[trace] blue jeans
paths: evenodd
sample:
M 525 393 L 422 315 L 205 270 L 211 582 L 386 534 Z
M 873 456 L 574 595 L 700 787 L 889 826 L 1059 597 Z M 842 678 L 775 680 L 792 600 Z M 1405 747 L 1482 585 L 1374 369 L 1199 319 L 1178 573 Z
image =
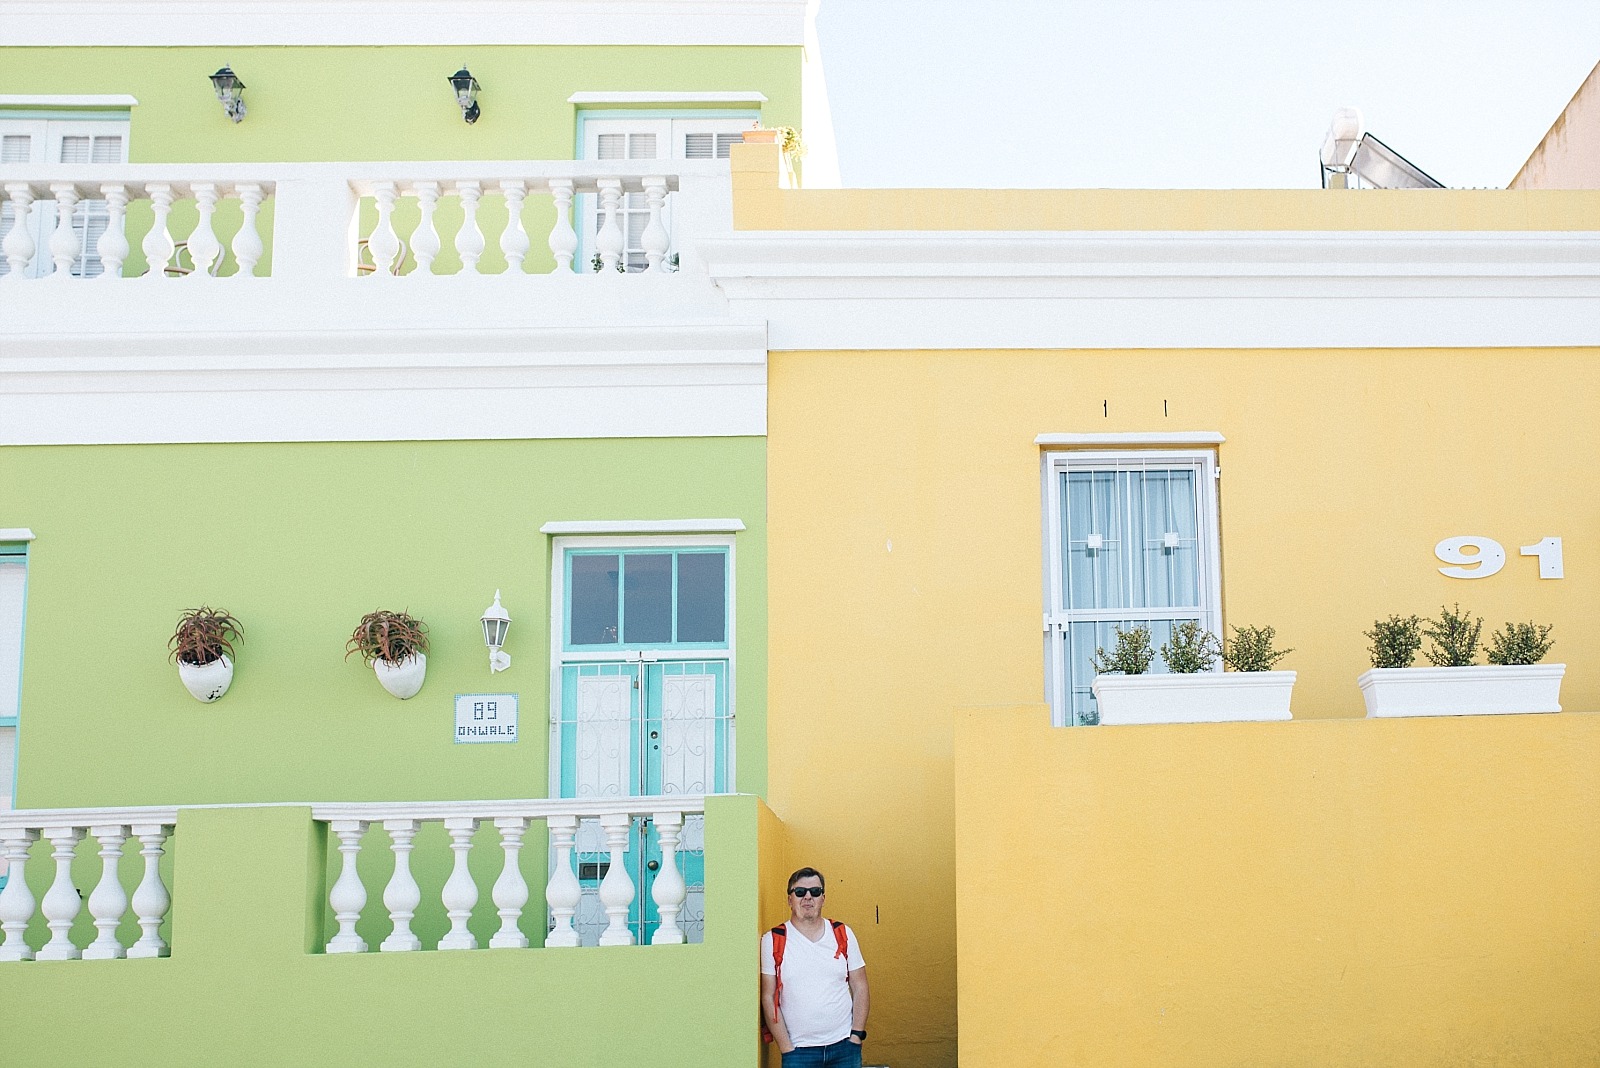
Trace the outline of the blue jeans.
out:
M 847 1038 L 836 1043 L 825 1046 L 798 1047 L 782 1055 L 781 1062 L 782 1068 L 862 1068 L 862 1046 Z

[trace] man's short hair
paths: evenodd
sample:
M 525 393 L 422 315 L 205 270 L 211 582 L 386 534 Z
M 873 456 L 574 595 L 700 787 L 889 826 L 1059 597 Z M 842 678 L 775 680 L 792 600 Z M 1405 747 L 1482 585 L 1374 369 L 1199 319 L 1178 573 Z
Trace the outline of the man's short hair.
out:
M 791 891 L 800 880 L 814 876 L 825 890 L 825 880 L 821 873 L 813 867 L 801 867 L 791 875 L 788 880 L 786 891 Z

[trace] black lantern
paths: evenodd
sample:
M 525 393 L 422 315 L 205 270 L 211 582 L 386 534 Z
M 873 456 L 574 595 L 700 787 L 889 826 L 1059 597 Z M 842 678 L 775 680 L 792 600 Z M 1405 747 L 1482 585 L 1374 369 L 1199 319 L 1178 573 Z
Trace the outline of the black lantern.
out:
M 502 606 L 500 600 L 500 592 L 497 588 L 492 605 L 487 609 L 481 618 L 484 634 L 484 639 L 490 654 L 491 674 L 510 667 L 511 657 L 501 651 L 511 622 L 509 615 Z
M 226 114 L 235 123 L 241 122 L 246 113 L 246 108 L 242 101 L 242 91 L 247 87 L 226 64 L 210 77 L 217 99 L 223 104 Z
M 464 65 L 463 67 L 448 79 L 454 90 L 458 105 L 461 109 L 464 121 L 469 124 L 475 123 L 481 114 L 476 98 L 481 88 L 478 82 Z

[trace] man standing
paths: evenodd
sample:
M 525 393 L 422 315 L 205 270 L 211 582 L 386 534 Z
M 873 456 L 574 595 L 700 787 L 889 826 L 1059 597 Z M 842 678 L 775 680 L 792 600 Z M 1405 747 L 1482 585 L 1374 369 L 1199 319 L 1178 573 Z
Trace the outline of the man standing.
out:
M 761 944 L 761 1000 L 764 1019 L 782 1056 L 782 1068 L 860 1068 L 868 1008 L 868 988 L 864 961 L 853 932 L 845 924 L 823 918 L 824 878 L 815 868 L 803 867 L 790 876 L 787 889 L 791 920 L 764 935 Z

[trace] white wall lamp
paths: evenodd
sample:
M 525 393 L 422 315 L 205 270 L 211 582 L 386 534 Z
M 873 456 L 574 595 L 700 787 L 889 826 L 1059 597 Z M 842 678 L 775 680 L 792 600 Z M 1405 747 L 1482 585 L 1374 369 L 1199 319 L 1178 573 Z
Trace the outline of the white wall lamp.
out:
M 500 590 L 496 589 L 493 604 L 481 616 L 485 642 L 488 647 L 491 673 L 501 672 L 510 666 L 511 656 L 501 651 L 512 619 L 500 603 Z
M 454 90 L 458 105 L 461 109 L 464 121 L 468 124 L 474 124 L 480 116 L 481 110 L 476 99 L 481 87 L 467 68 L 464 66 L 448 78 Z
M 217 98 L 222 104 L 228 117 L 235 123 L 242 121 L 246 113 L 246 107 L 242 101 L 242 91 L 247 87 L 226 64 L 210 77 Z

